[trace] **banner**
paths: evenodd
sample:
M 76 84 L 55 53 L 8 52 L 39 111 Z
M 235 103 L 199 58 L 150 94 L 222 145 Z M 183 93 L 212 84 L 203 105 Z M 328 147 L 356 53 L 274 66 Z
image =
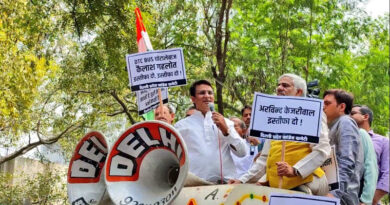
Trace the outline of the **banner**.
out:
M 152 111 L 159 106 L 159 104 L 158 89 L 150 89 L 148 90 L 136 91 L 137 97 L 138 111 L 139 115 L 142 115 L 150 111 Z M 163 104 L 168 103 L 168 89 L 166 88 L 161 88 L 161 92 Z
M 318 143 L 319 139 L 321 124 L 321 120 L 323 101 L 319 99 L 301 97 L 285 96 L 276 96 L 259 93 L 255 93 L 251 118 L 250 131 L 250 136 L 256 136 L 262 138 L 276 140 L 293 141 L 314 143 Z
M 136 91 L 154 88 L 170 87 L 184 85 L 187 83 L 186 76 L 184 61 L 183 52 L 181 48 L 175 48 L 177 49 L 172 49 L 152 51 L 141 53 L 126 55 L 126 60 L 130 83 L 131 90 Z

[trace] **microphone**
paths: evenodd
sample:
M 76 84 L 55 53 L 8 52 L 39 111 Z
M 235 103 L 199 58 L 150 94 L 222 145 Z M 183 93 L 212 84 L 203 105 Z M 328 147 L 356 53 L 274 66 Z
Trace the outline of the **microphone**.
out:
M 209 110 L 212 112 L 216 111 L 215 110 L 214 103 L 210 102 L 211 103 L 208 103 Z M 212 125 L 213 130 L 214 132 L 214 125 Z
M 208 106 L 211 112 L 214 112 L 215 110 L 214 103 L 210 102 L 209 104 L 208 102 Z

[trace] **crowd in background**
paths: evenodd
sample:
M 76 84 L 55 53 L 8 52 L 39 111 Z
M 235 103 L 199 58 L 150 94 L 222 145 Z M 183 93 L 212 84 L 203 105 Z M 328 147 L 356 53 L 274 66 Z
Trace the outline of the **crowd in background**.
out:
M 319 143 L 285 142 L 285 160 L 281 161 L 282 141 L 266 140 L 249 135 L 252 107 L 247 105 L 242 108 L 240 117 L 234 116 L 227 118 L 213 109 L 214 95 L 211 83 L 205 80 L 200 80 L 193 83 L 190 88 L 190 97 L 194 105 L 187 110 L 186 117 L 178 121 L 174 126 L 180 133 L 188 148 L 189 166 L 189 171 L 202 179 L 216 184 L 231 183 L 255 183 L 259 185 L 302 191 L 311 194 L 339 198 L 342 204 L 378 204 L 383 196 L 389 193 L 389 139 L 373 132 L 371 128 L 374 118 L 374 114 L 370 108 L 364 105 L 355 105 L 353 95 L 342 89 L 333 89 L 325 91 L 323 95 L 323 110 L 321 122 L 321 132 L 319 138 Z M 305 79 L 293 74 L 285 74 L 279 77 L 275 93 L 280 96 L 287 96 L 306 97 L 307 88 Z M 329 191 L 328 181 L 321 166 L 330 155 L 332 146 L 334 146 L 339 169 L 339 188 Z M 175 113 L 173 106 L 167 104 L 155 110 L 155 119 L 173 124 Z M 280 185 L 279 177 L 284 177 Z

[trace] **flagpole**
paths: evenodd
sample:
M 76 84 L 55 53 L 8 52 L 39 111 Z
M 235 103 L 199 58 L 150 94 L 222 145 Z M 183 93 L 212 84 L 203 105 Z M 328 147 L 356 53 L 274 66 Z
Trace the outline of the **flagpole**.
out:
M 148 35 L 146 31 L 146 29 L 143 23 L 143 22 L 140 9 L 137 7 L 135 10 L 136 19 L 137 33 L 137 37 L 138 51 L 140 52 L 153 51 L 153 48 Z M 158 88 L 158 95 L 160 107 L 160 113 L 164 112 L 163 111 L 163 103 L 162 99 L 161 88 Z

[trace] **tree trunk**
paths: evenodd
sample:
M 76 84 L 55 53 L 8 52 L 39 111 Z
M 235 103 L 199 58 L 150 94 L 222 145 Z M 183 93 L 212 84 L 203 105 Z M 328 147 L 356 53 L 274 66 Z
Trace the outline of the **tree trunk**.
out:
M 216 54 L 217 68 L 213 67 L 212 69 L 214 78 L 215 78 L 216 84 L 218 111 L 223 115 L 224 114 L 223 91 L 223 86 L 226 80 L 226 72 L 225 74 L 227 51 L 228 43 L 230 34 L 229 33 L 228 23 L 229 21 L 229 12 L 231 8 L 233 0 L 222 0 L 221 6 L 217 22 L 215 34 L 216 50 Z M 223 28 L 223 24 L 226 26 Z

